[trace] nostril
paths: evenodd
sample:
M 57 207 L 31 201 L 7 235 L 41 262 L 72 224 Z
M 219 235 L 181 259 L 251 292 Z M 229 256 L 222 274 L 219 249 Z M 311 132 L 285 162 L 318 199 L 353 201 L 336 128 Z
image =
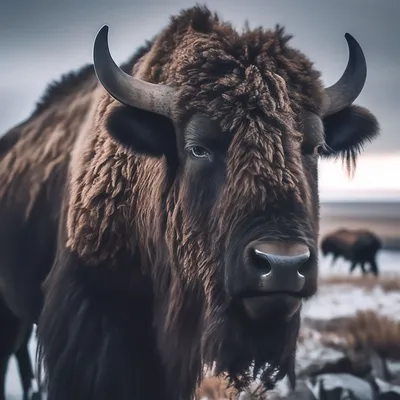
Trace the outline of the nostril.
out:
M 306 246 L 300 243 L 264 242 L 252 242 L 245 250 L 245 258 L 246 272 L 245 279 L 249 279 L 248 284 L 252 286 L 253 290 L 265 293 L 281 291 L 293 293 L 297 293 L 301 291 L 305 284 L 306 278 L 308 274 L 305 270 L 309 265 L 308 261 L 310 257 L 310 249 Z
M 272 268 L 270 263 L 269 262 L 263 255 L 263 253 L 256 249 L 252 248 L 251 248 L 249 252 L 250 265 L 254 268 L 258 269 L 258 270 L 264 274 L 266 274 L 270 273 Z
M 283 268 L 286 270 L 294 270 L 303 275 L 308 267 L 308 261 L 310 257 L 310 252 L 308 248 L 301 250 L 306 250 L 302 253 L 286 254 L 268 253 L 254 246 L 250 246 L 247 253 L 252 269 L 256 269 L 264 274 L 266 274 L 278 268 L 279 269 Z
M 310 256 L 306 257 L 304 257 L 304 259 L 299 262 L 298 272 L 302 275 L 304 275 L 309 267 L 309 263 L 308 262 L 310 258 Z

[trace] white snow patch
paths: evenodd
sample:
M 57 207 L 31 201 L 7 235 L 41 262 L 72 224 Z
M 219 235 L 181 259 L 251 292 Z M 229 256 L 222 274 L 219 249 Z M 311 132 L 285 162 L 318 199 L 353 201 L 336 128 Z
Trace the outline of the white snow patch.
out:
M 359 311 L 371 310 L 395 320 L 400 320 L 400 292 L 384 292 L 378 285 L 367 292 L 361 288 L 345 284 L 320 285 L 317 295 L 308 302 L 303 305 L 302 318 L 308 317 L 314 319 L 326 320 L 338 317 L 349 317 L 355 314 Z
M 322 335 L 318 332 L 314 330 L 303 327 L 302 332 L 303 340 L 299 343 L 297 347 L 296 358 L 296 369 L 301 370 L 310 364 L 310 360 L 315 360 L 334 361 L 338 359 L 343 356 L 343 353 L 334 349 L 323 346 L 321 342 Z
M 380 271 L 382 275 L 387 275 L 400 274 L 400 251 L 387 251 L 385 250 L 378 253 L 377 258 L 377 264 Z M 319 271 L 319 275 L 323 277 L 329 276 L 333 274 L 337 274 L 345 276 L 348 276 L 350 267 L 350 263 L 339 258 L 333 266 L 331 266 L 332 257 L 328 256 L 324 258 L 320 252 L 319 256 L 320 264 Z M 359 275 L 361 274 L 359 265 L 356 269 L 357 270 L 353 271 L 353 275 Z M 367 269 L 370 265 L 366 265 Z

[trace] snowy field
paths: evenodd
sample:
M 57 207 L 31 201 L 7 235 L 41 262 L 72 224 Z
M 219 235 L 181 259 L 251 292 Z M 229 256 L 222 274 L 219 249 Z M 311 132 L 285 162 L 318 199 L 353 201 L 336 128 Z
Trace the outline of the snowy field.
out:
M 367 292 L 359 287 L 355 287 L 350 284 L 337 284 L 333 285 L 326 285 L 320 286 L 318 293 L 313 297 L 311 301 L 305 304 L 303 308 L 303 317 L 311 317 L 317 319 L 329 319 L 335 317 L 344 317 L 354 314 L 358 311 L 367 310 L 373 310 L 392 319 L 400 319 L 400 292 L 384 292 L 381 288 L 377 287 Z M 378 256 L 377 261 L 382 278 L 386 275 L 390 276 L 397 275 L 400 277 L 400 252 L 390 251 L 382 251 Z M 321 265 L 319 274 L 321 278 L 336 276 L 349 276 L 349 263 L 339 259 L 332 268 L 330 265 L 331 258 L 321 259 Z M 361 276 L 361 270 L 359 265 L 352 274 L 354 276 Z M 367 270 L 370 266 L 366 265 Z
M 374 310 L 380 314 L 385 315 L 393 319 L 400 319 L 400 292 L 384 292 L 378 288 L 374 288 L 370 291 L 366 291 L 359 287 L 354 287 L 347 284 L 338 285 L 322 285 L 317 295 L 310 301 L 304 305 L 303 312 L 303 318 L 322 319 L 328 319 L 352 315 L 361 310 Z M 379 254 L 378 263 L 382 276 L 398 274 L 400 277 L 400 252 L 395 252 L 383 251 Z M 14 358 L 10 361 L 6 384 L 7 400 L 21 400 L 21 387 Z M 349 265 L 341 260 L 337 261 L 333 268 L 330 265 L 331 258 L 321 259 L 320 277 L 328 277 L 335 275 L 348 276 Z M 30 343 L 30 348 L 31 354 L 34 360 L 36 346 L 33 338 Z M 358 269 L 352 273 L 356 276 L 361 274 L 360 269 Z M 36 383 L 34 383 L 34 389 L 36 389 Z M 302 356 L 300 351 L 299 358 Z

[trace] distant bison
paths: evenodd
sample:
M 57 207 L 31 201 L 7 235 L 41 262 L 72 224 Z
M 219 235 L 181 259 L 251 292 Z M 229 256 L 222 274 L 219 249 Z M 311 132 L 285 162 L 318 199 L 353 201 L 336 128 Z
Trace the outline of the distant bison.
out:
M 107 26 L 100 29 L 94 43 L 94 64 L 52 86 L 30 117 L 7 133 L 0 146 L 0 276 L 5 280 L 4 293 L 8 306 L 22 319 L 37 322 L 40 356 L 47 374 L 48 400 L 161 400 L 189 400 L 202 377 L 204 364 L 215 365 L 216 373 L 227 373 L 237 390 L 244 388 L 258 373 L 268 389 L 286 375 L 293 379 L 302 300 L 312 297 L 317 289 L 317 264 L 319 215 L 318 158 L 342 156 L 352 161 L 364 144 L 377 136 L 380 125 L 368 110 L 352 103 L 362 91 L 366 78 L 366 61 L 361 47 L 351 35 L 345 35 L 349 48 L 349 64 L 336 83 L 324 89 L 320 75 L 306 55 L 291 47 L 283 28 L 238 31 L 205 8 L 196 7 L 183 11 L 125 65 L 118 67 L 110 56 Z
M 351 262 L 350 273 L 356 268 L 357 264 L 360 264 L 363 274 L 366 274 L 365 264 L 369 263 L 371 267 L 371 271 L 376 277 L 379 274 L 375 256 L 382 246 L 381 240 L 373 233 L 367 230 L 361 229 L 357 230 L 339 229 L 324 237 L 321 243 L 321 249 L 324 256 L 331 254 L 333 255 L 332 264 L 333 265 L 338 257 L 342 257 Z

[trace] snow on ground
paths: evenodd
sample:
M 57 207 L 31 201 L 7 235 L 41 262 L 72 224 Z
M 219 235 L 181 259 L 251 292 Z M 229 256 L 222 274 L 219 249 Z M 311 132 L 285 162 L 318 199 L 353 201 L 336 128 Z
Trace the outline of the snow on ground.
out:
M 359 311 L 372 310 L 393 320 L 400 320 L 400 292 L 393 291 L 385 292 L 379 285 L 373 286 L 370 290 L 366 290 L 361 287 L 353 286 L 350 282 L 340 284 L 320 284 L 316 295 L 309 301 L 303 305 L 302 318 L 307 318 L 315 320 L 326 320 L 354 315 Z M 314 330 L 306 328 L 303 324 L 304 339 L 298 347 L 297 351 L 296 364 L 300 369 L 310 364 L 310 360 L 317 360 L 332 361 L 339 358 L 341 353 L 336 350 L 327 347 L 321 344 L 321 334 Z M 377 261 L 382 278 L 387 277 L 400 276 L 400 252 L 382 251 L 378 256 Z M 333 276 L 346 277 L 349 273 L 349 264 L 340 259 L 331 268 L 331 258 L 321 259 L 319 274 L 321 278 L 328 278 Z M 361 271 L 359 267 L 351 274 L 355 276 L 361 276 Z
M 379 268 L 383 275 L 388 274 L 400 274 L 400 251 L 381 251 L 377 257 L 377 263 Z M 331 262 L 331 256 L 324 258 L 320 253 L 320 265 L 319 274 L 321 277 L 335 275 L 348 275 L 350 264 L 342 259 L 338 259 L 333 267 L 330 266 Z M 353 273 L 353 275 L 360 275 L 360 270 L 358 266 L 357 268 Z
M 353 287 L 344 285 L 334 285 L 321 287 L 317 295 L 308 303 L 304 304 L 302 316 L 317 319 L 329 319 L 339 317 L 345 317 L 353 315 L 358 311 L 373 310 L 381 315 L 386 316 L 392 319 L 400 320 L 400 292 L 385 292 L 379 287 L 375 287 L 368 292 L 361 288 Z
M 361 288 L 352 286 L 348 284 L 339 285 L 324 285 L 320 286 L 318 293 L 315 297 L 304 305 L 302 316 L 315 319 L 329 319 L 335 317 L 342 317 L 354 314 L 360 310 L 372 309 L 390 318 L 400 320 L 400 292 L 383 292 L 378 286 L 369 291 L 365 291 Z M 298 364 L 310 358 L 317 359 L 332 356 L 333 359 L 337 357 L 335 350 L 325 349 L 316 346 L 318 333 L 314 331 L 303 342 L 298 351 Z M 398 274 L 400 277 L 400 252 L 382 251 L 378 257 L 378 264 L 382 276 Z M 21 398 L 21 387 L 14 357 L 10 362 L 6 382 L 7 400 L 16 400 Z M 330 266 L 331 258 L 321 259 L 319 276 L 328 277 L 333 275 L 348 276 L 349 264 L 339 259 L 334 266 Z M 30 343 L 30 350 L 33 361 L 35 359 L 36 343 L 33 337 Z M 360 269 L 356 268 L 352 275 L 361 275 Z M 36 382 L 33 386 L 36 390 Z
M 318 292 L 310 301 L 304 304 L 302 314 L 303 318 L 308 317 L 315 319 L 330 319 L 336 317 L 344 317 L 354 315 L 357 311 L 368 310 L 373 310 L 392 319 L 400 320 L 400 292 L 385 292 L 378 286 L 373 287 L 371 290 L 367 291 L 360 287 L 355 287 L 350 284 L 320 285 Z M 400 252 L 396 252 L 382 251 L 378 256 L 377 261 L 382 278 L 386 275 L 391 276 L 396 275 L 400 276 Z M 322 278 L 334 275 L 343 276 L 348 276 L 349 272 L 349 264 L 341 259 L 337 260 L 336 264 L 332 267 L 330 266 L 331 258 L 321 259 L 321 265 L 319 274 Z M 361 276 L 361 271 L 358 266 L 352 275 L 357 276 Z
M 297 348 L 296 355 L 296 367 L 301 370 L 310 364 L 310 360 L 324 360 L 330 362 L 338 359 L 342 354 L 337 350 L 321 345 L 320 338 L 321 340 L 321 334 L 314 330 L 307 330 L 305 337 Z

